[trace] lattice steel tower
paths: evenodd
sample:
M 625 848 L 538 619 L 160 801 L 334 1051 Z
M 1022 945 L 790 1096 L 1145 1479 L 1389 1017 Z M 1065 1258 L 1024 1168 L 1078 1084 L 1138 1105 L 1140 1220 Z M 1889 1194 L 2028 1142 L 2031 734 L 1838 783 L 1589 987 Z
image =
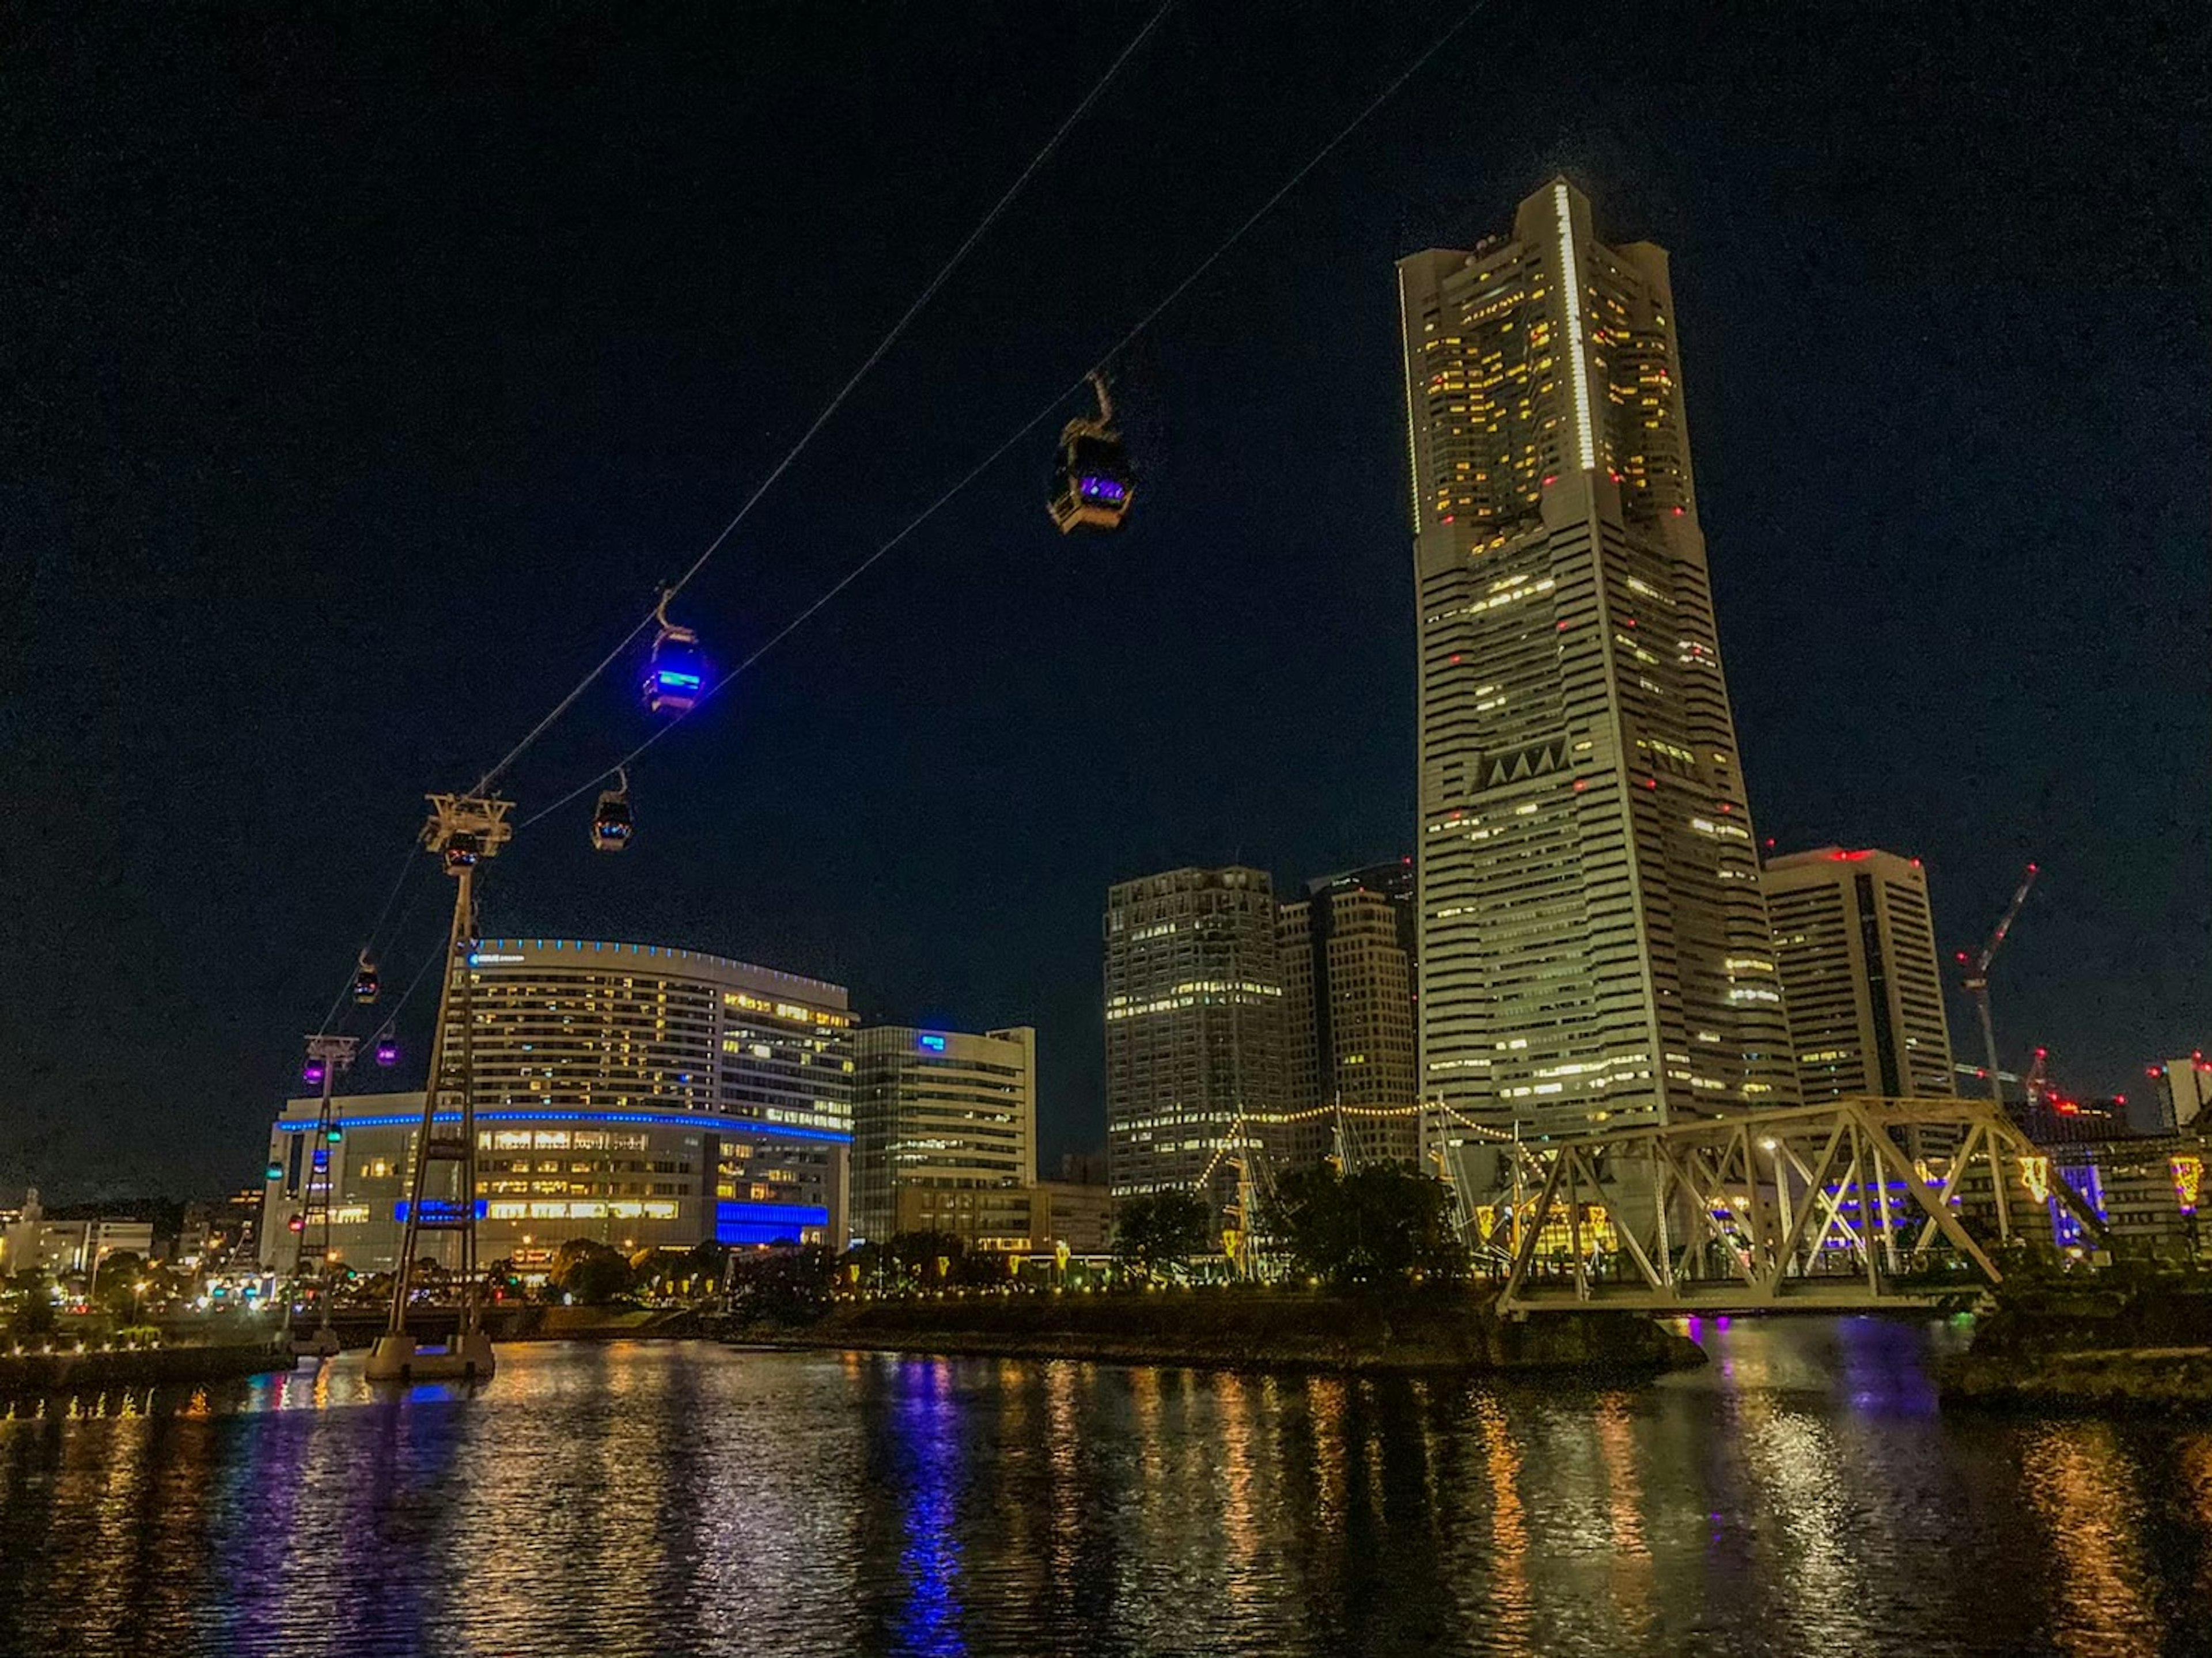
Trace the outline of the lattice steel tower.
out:
M 414 1151 L 410 1196 L 386 1334 L 373 1348 L 365 1372 L 372 1380 L 438 1376 L 489 1377 L 494 1363 L 490 1340 L 483 1329 L 476 1245 L 477 1197 L 473 1067 L 475 916 L 472 889 L 477 865 L 512 837 L 509 801 L 467 796 L 430 795 L 433 811 L 422 838 L 457 881 L 431 1075 Z M 450 1232 L 458 1237 L 459 1318 L 454 1337 L 444 1350 L 421 1347 L 407 1329 L 406 1319 L 420 1240 L 424 1231 Z M 452 1171 L 434 1182 L 433 1166 Z

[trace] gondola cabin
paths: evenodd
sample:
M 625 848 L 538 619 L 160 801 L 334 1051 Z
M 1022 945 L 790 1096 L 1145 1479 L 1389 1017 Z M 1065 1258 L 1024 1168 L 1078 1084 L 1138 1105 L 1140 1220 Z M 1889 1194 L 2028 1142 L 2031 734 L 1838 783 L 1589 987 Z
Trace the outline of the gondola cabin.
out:
M 1066 534 L 1079 529 L 1115 530 L 1121 527 L 1133 501 L 1135 478 L 1124 441 L 1113 424 L 1111 404 L 1102 379 L 1091 376 L 1099 404 L 1098 415 L 1071 420 L 1063 429 L 1049 487 L 1048 508 L 1056 525 Z
M 631 839 L 635 826 L 632 809 L 624 792 L 611 789 L 600 794 L 592 823 L 592 843 L 596 850 L 611 853 L 623 851 Z
M 1065 534 L 1083 528 L 1112 530 L 1120 528 L 1131 504 L 1133 483 L 1121 440 L 1092 432 L 1073 433 L 1064 439 L 1059 465 L 1054 475 L 1054 495 L 1049 507 L 1054 522 Z
M 643 685 L 644 698 L 649 713 L 682 715 L 690 711 L 699 701 L 703 689 L 704 659 L 695 633 L 686 628 L 665 625 L 653 645 Z

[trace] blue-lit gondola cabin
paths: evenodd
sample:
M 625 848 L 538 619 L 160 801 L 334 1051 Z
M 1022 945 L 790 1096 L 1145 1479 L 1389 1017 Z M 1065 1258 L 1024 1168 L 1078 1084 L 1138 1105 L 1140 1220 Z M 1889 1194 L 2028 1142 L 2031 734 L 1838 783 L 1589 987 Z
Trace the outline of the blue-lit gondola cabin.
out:
M 1096 374 L 1091 379 L 1099 400 L 1099 415 L 1070 421 L 1063 430 L 1050 484 L 1048 508 L 1056 525 L 1065 534 L 1080 528 L 1119 529 L 1133 501 L 1134 477 L 1124 442 L 1112 423 L 1111 404 L 1103 381 Z
M 684 714 L 696 706 L 702 691 L 705 662 L 695 634 L 686 628 L 665 626 L 653 645 L 642 690 L 649 713 Z
M 634 819 L 631 807 L 624 793 L 610 789 L 600 795 L 592 819 L 592 837 L 594 848 L 603 852 L 619 852 L 627 846 L 634 832 Z

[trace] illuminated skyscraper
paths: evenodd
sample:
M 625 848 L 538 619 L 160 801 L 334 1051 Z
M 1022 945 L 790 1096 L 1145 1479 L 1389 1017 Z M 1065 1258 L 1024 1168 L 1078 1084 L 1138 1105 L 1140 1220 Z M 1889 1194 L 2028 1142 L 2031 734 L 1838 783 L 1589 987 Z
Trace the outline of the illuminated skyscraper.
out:
M 1279 934 L 1285 1011 L 1285 1105 L 1294 1118 L 1282 1140 L 1292 1162 L 1313 1162 L 1339 1151 L 1352 1163 L 1416 1159 L 1419 1154 L 1418 1125 L 1409 1114 L 1419 1098 L 1413 982 L 1414 911 L 1412 868 L 1394 863 L 1310 881 L 1306 898 L 1281 905 Z
M 1803 1098 L 1809 1104 L 1853 1095 L 1949 1096 L 1954 1090 L 1942 981 L 1923 870 L 1917 861 L 1885 852 L 1827 847 L 1771 859 L 1762 874 Z
M 1036 1168 L 1036 1032 L 1027 1026 L 982 1034 L 884 1025 L 861 1029 L 854 1039 L 852 1233 L 856 1240 L 882 1243 L 901 1231 L 931 1230 L 958 1232 L 974 1240 L 1026 1239 Z
M 1206 1175 L 1218 1203 L 1234 1194 L 1233 1158 L 1247 1139 L 1262 1139 L 1279 1157 L 1285 1149 L 1261 1125 L 1279 1112 L 1285 1097 L 1281 1060 L 1283 999 L 1273 882 L 1263 870 L 1180 869 L 1112 886 L 1103 921 L 1109 1178 L 1116 1196 L 1170 1188 L 1192 1189 Z
M 1430 1129 L 1449 1145 L 1462 1122 L 1557 1133 L 1793 1102 L 1797 1091 L 1717 637 L 1691 465 L 1666 254 L 1649 243 L 1608 246 L 1595 239 L 1589 203 L 1562 180 L 1522 202 L 1510 234 L 1467 251 L 1425 251 L 1399 264 L 1419 609 L 1419 993 L 1424 1093 L 1441 1100 Z

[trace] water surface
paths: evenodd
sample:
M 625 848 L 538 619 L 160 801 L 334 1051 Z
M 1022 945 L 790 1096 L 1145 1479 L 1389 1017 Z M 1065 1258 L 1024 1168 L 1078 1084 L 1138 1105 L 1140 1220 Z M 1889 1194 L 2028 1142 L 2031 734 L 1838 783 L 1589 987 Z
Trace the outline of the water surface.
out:
M 115 1394 L 0 1421 L 0 1651 L 62 1654 L 1077 1654 L 2173 1653 L 2212 1651 L 2212 1431 L 2142 1423 L 1940 1414 L 1926 1373 L 1930 1330 L 1850 1319 L 1705 1327 L 1713 1367 L 1641 1388 L 1275 1378 L 1073 1363 L 742 1352 L 699 1344 L 510 1346 L 489 1388 L 368 1388 L 355 1355 L 311 1371 L 180 1394 Z

